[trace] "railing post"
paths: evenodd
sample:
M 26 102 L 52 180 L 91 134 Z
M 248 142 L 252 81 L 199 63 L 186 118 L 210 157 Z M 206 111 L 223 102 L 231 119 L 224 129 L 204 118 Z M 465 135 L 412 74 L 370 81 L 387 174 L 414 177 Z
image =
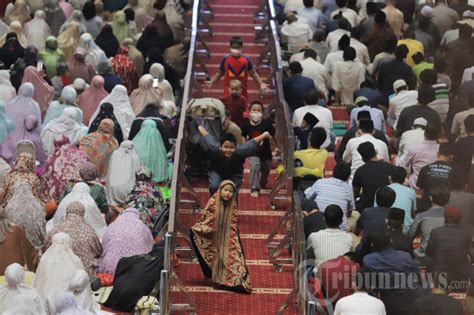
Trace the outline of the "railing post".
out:
M 160 284 L 160 299 L 159 303 L 160 307 L 160 315 L 168 315 L 169 313 L 169 304 L 170 287 L 169 274 L 168 270 L 163 270 L 161 271 Z

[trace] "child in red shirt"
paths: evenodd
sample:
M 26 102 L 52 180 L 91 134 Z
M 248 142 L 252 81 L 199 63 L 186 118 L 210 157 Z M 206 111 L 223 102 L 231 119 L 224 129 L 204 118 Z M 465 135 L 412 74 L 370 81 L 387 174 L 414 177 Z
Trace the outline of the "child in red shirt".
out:
M 230 55 L 223 57 L 219 70 L 210 81 L 205 81 L 204 87 L 211 88 L 213 84 L 220 80 L 224 75 L 224 94 L 226 97 L 229 93 L 229 87 L 230 81 L 235 79 L 240 81 L 242 84 L 242 95 L 247 98 L 248 96 L 247 85 L 248 77 L 251 76 L 259 85 L 260 89 L 264 90 L 269 86 L 263 82 L 255 70 L 252 61 L 248 57 L 242 54 L 242 50 L 243 42 L 241 38 L 237 36 L 233 36 L 230 41 Z
M 242 91 L 242 83 L 238 80 L 231 80 L 229 88 L 229 95 L 222 97 L 221 100 L 229 111 L 231 120 L 233 122 L 240 127 L 241 127 L 245 117 L 245 113 L 247 109 L 247 99 L 241 95 Z

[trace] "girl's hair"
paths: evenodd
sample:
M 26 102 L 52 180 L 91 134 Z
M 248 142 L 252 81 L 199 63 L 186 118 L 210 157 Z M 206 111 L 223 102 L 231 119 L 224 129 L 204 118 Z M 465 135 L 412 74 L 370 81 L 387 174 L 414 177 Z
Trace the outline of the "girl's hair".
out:
M 56 67 L 56 74 L 59 76 L 66 73 L 68 69 L 68 67 L 66 63 L 63 62 L 59 63 Z
M 96 15 L 96 8 L 93 2 L 86 2 L 84 5 L 82 10 L 85 20 L 89 20 L 95 17 Z
M 258 105 L 261 107 L 263 113 L 264 109 L 264 107 L 263 103 L 257 100 L 256 101 L 252 101 L 249 106 L 249 111 L 251 110 L 253 106 Z

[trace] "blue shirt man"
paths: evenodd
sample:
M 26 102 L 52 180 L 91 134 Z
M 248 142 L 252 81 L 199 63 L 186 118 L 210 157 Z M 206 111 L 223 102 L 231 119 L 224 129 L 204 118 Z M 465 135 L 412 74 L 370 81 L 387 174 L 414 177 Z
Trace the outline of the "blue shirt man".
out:
M 352 109 L 350 116 L 350 128 L 357 126 L 357 116 L 359 112 L 363 111 L 367 111 L 370 113 L 370 117 L 374 124 L 374 128 L 383 132 L 384 134 L 386 131 L 384 114 L 380 109 L 370 106 L 368 99 L 364 96 L 360 96 L 355 100 L 355 104 L 359 107 Z
M 322 12 L 318 9 L 314 7 L 314 0 L 303 0 L 303 4 L 306 6 L 297 10 L 297 15 L 306 19 L 307 20 L 312 32 L 315 33 L 321 23 L 322 19 Z

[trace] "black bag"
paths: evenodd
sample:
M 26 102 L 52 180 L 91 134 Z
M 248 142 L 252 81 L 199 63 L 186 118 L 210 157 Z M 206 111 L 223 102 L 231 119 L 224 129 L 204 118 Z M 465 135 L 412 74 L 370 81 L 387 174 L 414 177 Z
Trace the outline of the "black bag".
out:
M 104 305 L 115 311 L 128 312 L 133 312 L 138 301 L 144 296 L 149 295 L 160 280 L 161 271 L 164 266 L 164 241 L 154 245 L 152 251 L 148 254 L 125 257 L 119 260 L 114 277 L 114 285 L 111 293 Z

